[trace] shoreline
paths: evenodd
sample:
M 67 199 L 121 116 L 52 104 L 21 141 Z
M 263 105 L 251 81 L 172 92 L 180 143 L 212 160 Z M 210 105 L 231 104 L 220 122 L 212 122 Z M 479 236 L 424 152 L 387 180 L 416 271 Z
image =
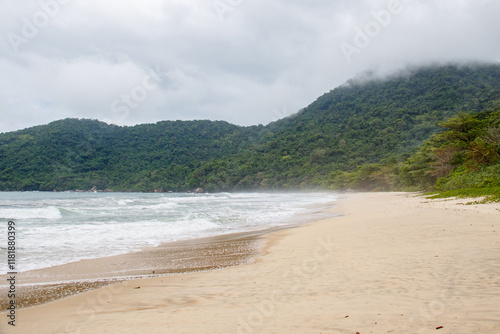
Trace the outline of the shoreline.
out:
M 249 263 L 259 256 L 265 246 L 264 235 L 281 230 L 292 228 L 315 221 L 318 217 L 333 216 L 324 212 L 324 205 L 314 205 L 315 210 L 307 213 L 298 214 L 286 225 L 269 227 L 261 229 L 169 242 L 124 254 L 82 260 L 55 266 L 17 273 L 18 280 L 16 298 L 17 308 L 20 309 L 37 306 L 111 285 L 126 281 L 222 269 Z M 0 310 L 5 310 L 8 306 L 8 299 L 0 299 Z M 0 295 L 8 295 L 8 285 L 0 285 Z M 9 275 L 0 275 L 0 281 L 5 282 Z M 335 205 L 332 201 L 329 206 Z
M 498 258 L 500 247 L 499 225 L 500 205 L 494 204 L 464 206 L 465 200 L 435 201 L 405 193 L 353 193 L 337 202 L 335 210 L 346 215 L 272 233 L 262 237 L 266 242 L 263 252 L 250 263 L 220 270 L 127 281 L 39 306 L 18 310 L 18 322 L 15 329 L 0 321 L 0 333 L 90 333 L 94 332 L 121 333 L 151 332 L 168 333 L 371 333 L 430 333 L 439 328 L 442 333 L 498 333 L 500 329 L 500 264 Z
M 22 283 L 17 285 L 18 291 L 16 301 L 19 309 L 37 306 L 110 285 L 126 281 L 173 275 L 222 269 L 251 262 L 260 252 L 264 245 L 263 235 L 277 230 L 277 228 L 270 228 L 261 230 L 233 233 L 215 236 L 170 242 L 153 247 L 149 247 L 135 252 L 99 258 L 87 259 L 56 266 L 23 272 L 16 274 Z M 0 302 L 0 310 L 6 309 L 8 305 L 2 298 Z M 7 295 L 7 286 L 0 287 L 0 295 Z M 0 275 L 2 282 L 7 279 L 7 275 Z

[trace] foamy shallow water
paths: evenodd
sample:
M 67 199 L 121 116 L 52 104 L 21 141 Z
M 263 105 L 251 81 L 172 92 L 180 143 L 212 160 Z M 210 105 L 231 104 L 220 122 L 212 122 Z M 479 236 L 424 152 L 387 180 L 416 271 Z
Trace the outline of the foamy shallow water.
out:
M 316 205 L 325 204 L 336 200 L 338 195 L 331 193 L 280 193 L 156 194 L 132 193 L 84 193 L 0 192 L 0 221 L 3 232 L 4 240 L 0 240 L 0 258 L 7 259 L 7 221 L 14 220 L 17 228 L 16 242 L 17 246 L 16 268 L 18 272 L 54 266 L 80 260 L 121 254 L 136 251 L 148 246 L 154 246 L 167 242 L 288 225 L 296 214 L 306 214 L 315 210 Z M 4 273 L 9 272 L 6 259 L 1 265 Z

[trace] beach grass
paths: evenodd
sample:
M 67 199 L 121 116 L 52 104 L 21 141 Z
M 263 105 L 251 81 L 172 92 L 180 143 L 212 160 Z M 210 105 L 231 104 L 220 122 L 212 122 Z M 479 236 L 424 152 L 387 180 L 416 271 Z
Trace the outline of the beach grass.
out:
M 426 193 L 425 196 L 430 199 L 435 199 L 454 198 L 478 198 L 478 201 L 472 201 L 468 203 L 469 205 L 478 204 L 495 203 L 500 202 L 500 187 L 490 187 L 488 188 L 473 188 L 453 190 L 449 191 L 439 192 Z

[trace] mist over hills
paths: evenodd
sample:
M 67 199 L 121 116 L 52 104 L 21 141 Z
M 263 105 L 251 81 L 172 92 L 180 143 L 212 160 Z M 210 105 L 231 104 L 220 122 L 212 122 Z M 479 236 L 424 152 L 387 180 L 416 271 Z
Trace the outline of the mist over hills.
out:
M 325 94 L 296 114 L 266 125 L 243 127 L 220 121 L 170 121 L 122 127 L 93 120 L 77 119 L 66 119 L 22 130 L 0 134 L 0 190 L 33 190 L 48 191 L 98 188 L 119 191 L 185 191 L 200 187 L 210 191 L 302 189 L 322 189 L 339 187 L 338 174 L 351 172 L 369 164 L 395 165 L 409 159 L 425 141 L 441 131 L 439 123 L 463 112 L 477 114 L 500 106 L 500 66 L 495 64 L 430 66 L 411 69 L 389 78 L 368 77 L 352 79 L 345 84 Z

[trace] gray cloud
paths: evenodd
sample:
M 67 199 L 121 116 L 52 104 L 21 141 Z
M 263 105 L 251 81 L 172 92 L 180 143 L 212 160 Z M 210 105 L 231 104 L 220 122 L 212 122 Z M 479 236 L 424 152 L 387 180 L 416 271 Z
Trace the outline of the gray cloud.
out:
M 141 2 L 82 0 L 50 0 L 32 1 L 0 0 L 0 72 L 0 131 L 10 131 L 67 117 L 94 118 L 117 124 L 131 124 L 179 119 L 202 119 L 223 120 L 242 125 L 266 123 L 306 106 L 319 96 L 361 72 L 372 69 L 386 74 L 409 64 L 471 60 L 500 61 L 500 45 L 498 41 L 500 2 L 493 0 L 402 0 L 316 1 L 280 0 L 273 1 L 225 0 L 145 0 Z

